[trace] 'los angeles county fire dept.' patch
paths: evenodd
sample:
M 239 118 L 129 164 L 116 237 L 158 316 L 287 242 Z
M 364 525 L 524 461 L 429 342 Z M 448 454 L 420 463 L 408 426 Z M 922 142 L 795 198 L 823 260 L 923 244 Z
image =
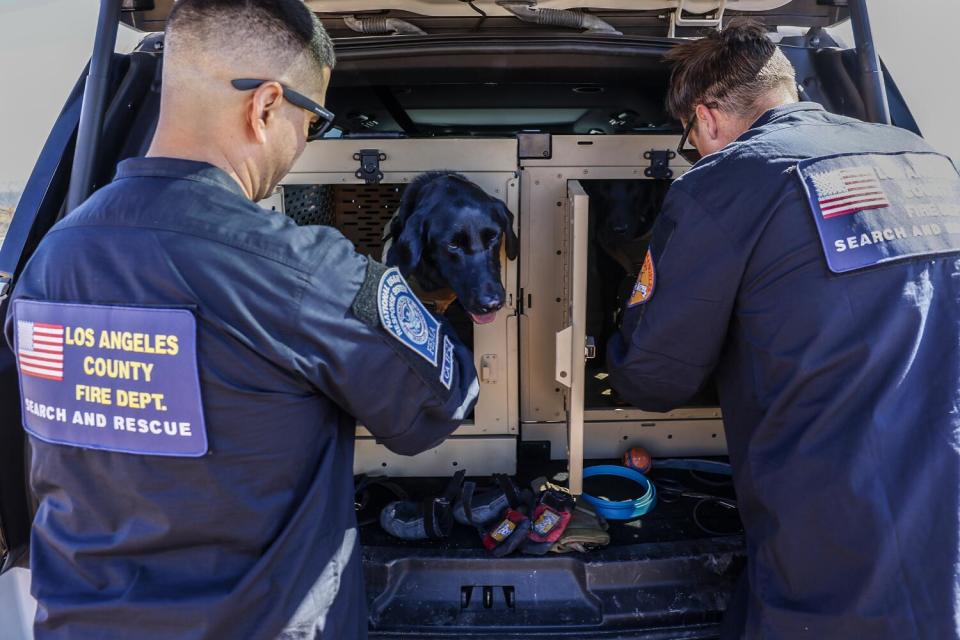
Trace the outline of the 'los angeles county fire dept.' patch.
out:
M 378 292 L 378 307 L 381 323 L 386 330 L 404 345 L 422 357 L 436 368 L 438 362 L 439 340 L 439 322 L 430 314 L 419 300 L 412 292 L 397 268 L 386 269 L 381 277 Z
M 632 294 L 628 302 L 628 309 L 638 305 L 646 303 L 652 296 L 654 291 L 656 280 L 655 269 L 651 251 L 648 250 L 645 257 L 640 273 L 633 289 Z
M 121 453 L 195 458 L 208 454 L 208 443 L 198 374 L 196 318 L 190 309 L 91 305 L 19 299 L 14 302 L 15 329 L 14 334 L 20 380 L 23 426 L 30 435 L 45 442 Z

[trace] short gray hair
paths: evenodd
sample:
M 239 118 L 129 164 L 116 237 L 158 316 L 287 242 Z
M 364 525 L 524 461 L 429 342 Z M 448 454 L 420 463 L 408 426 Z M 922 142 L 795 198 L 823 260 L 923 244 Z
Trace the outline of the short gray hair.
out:
M 314 13 L 300 0 L 181 0 L 175 4 L 167 22 L 166 31 L 168 39 L 198 42 L 218 42 L 227 38 L 238 46 L 264 52 L 279 64 L 289 65 L 305 54 L 316 66 L 315 72 L 325 67 L 333 68 L 335 61 L 334 46 L 328 34 Z

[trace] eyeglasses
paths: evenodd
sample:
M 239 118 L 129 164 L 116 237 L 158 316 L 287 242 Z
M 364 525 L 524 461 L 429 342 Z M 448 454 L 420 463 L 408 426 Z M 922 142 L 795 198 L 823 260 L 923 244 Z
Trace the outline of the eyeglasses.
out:
M 317 120 L 310 123 L 308 130 L 307 141 L 314 141 L 320 139 L 331 127 L 335 118 L 334 114 L 314 101 L 278 82 L 282 88 L 284 98 L 294 105 L 308 111 L 317 116 Z M 260 79 L 235 79 L 230 82 L 234 88 L 243 91 L 252 90 L 269 81 Z
M 677 154 L 683 158 L 692 165 L 702 159 L 702 154 L 697 148 L 691 145 L 687 147 L 689 136 L 696 121 L 696 114 L 694 113 L 686 126 L 677 148 Z
M 689 119 L 677 148 L 677 154 L 679 155 L 692 165 L 699 161 L 703 157 L 701 152 L 693 145 L 687 146 L 690 134 L 696 122 L 696 110 L 694 110 Z M 705 107 L 712 109 L 719 109 L 719 104 L 715 102 L 703 103 Z

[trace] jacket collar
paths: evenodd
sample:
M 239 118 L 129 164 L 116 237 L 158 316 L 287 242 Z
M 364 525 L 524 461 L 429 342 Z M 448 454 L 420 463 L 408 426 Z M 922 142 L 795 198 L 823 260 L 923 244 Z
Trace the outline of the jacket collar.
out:
M 750 129 L 756 129 L 764 126 L 791 114 L 802 111 L 824 111 L 824 109 L 820 104 L 813 102 L 797 102 L 776 107 L 766 111 L 751 125 Z
M 161 157 L 136 157 L 124 160 L 118 165 L 115 179 L 134 177 L 157 177 L 189 180 L 213 186 L 224 188 L 245 199 L 249 199 L 239 184 L 223 170 L 208 163 L 184 159 Z

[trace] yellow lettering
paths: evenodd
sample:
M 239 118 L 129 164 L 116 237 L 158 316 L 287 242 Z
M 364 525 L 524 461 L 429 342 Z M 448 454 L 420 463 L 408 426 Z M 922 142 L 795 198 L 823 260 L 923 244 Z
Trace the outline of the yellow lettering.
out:
M 75 399 L 81 401 L 98 404 L 108 405 L 112 405 L 112 389 L 106 387 L 92 386 L 79 384 L 75 386 Z
M 143 380 L 147 382 L 151 382 L 154 364 L 137 361 L 133 361 L 87 356 L 82 361 L 83 370 L 86 375 L 128 380 Z
M 88 347 L 93 346 L 93 330 L 91 329 L 79 327 L 65 327 L 65 342 L 69 345 Z
M 130 391 L 121 389 L 117 391 L 117 406 L 126 407 L 133 409 L 155 409 L 159 412 L 168 410 L 164 403 L 164 394 L 136 391 Z
M 163 355 L 176 355 L 178 351 L 178 337 L 173 335 L 135 333 L 124 331 L 109 331 L 105 330 L 100 333 L 99 348 L 136 353 L 143 353 Z M 94 335 L 91 329 L 89 336 L 89 347 L 94 345 Z

